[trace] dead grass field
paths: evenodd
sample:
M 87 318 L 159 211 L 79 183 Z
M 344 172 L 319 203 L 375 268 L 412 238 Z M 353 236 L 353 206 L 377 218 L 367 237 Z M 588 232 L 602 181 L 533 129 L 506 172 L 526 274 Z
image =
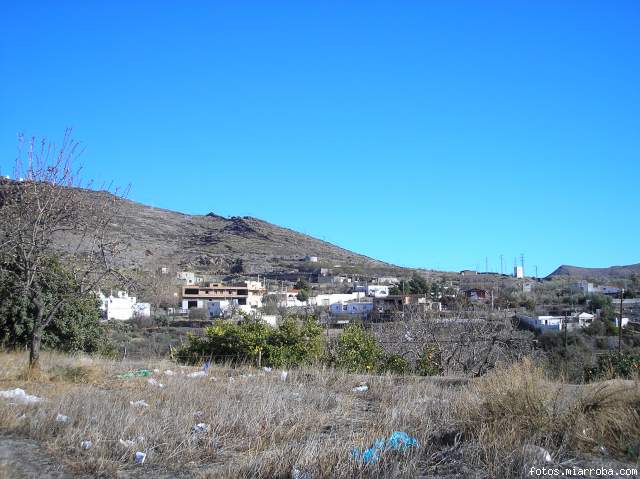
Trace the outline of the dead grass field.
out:
M 503 368 L 472 382 L 413 377 L 352 375 L 329 369 L 312 368 L 290 371 L 284 381 L 280 371 L 267 372 L 253 368 L 212 367 L 204 378 L 187 377 L 194 370 L 168 362 L 123 362 L 79 356 L 44 354 L 42 373 L 31 377 L 25 374 L 26 355 L 0 353 L 0 391 L 19 387 L 46 400 L 28 405 L 0 397 L 0 437 L 34 439 L 71 474 L 89 477 L 248 477 L 309 479 L 331 477 L 527 477 L 530 465 L 573 464 L 583 461 L 636 465 L 640 436 L 640 390 L 637 381 L 613 381 L 585 386 L 562 385 L 548 381 L 542 371 L 527 361 Z M 364 465 L 351 457 L 352 448 L 368 448 L 376 438 L 388 437 L 394 431 L 403 431 L 418 439 L 420 446 L 403 453 L 388 450 L 376 464 Z M 158 370 L 151 376 L 165 387 L 150 384 L 147 378 L 118 379 L 116 375 L 142 367 Z M 532 445 L 547 448 L 553 463 L 545 463 Z M 144 465 L 133 465 L 136 450 L 147 454 Z M 193 432 L 193 426 L 201 422 L 209 426 L 207 432 Z M 357 393 L 351 389 L 364 382 L 370 387 L 367 392 Z M 70 417 L 67 423 L 55 421 L 58 414 Z M 132 406 L 131 402 L 143 400 L 149 406 Z M 81 442 L 92 441 L 92 448 L 82 449 Z M 4 466 L 0 473 L 11 476 Z

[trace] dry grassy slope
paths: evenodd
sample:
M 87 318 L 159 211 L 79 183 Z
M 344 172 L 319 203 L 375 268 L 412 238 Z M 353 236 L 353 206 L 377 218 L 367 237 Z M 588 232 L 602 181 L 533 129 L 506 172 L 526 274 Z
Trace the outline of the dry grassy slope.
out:
M 227 273 L 230 264 L 239 257 L 243 260 L 246 272 L 257 273 L 273 270 L 288 263 L 298 263 L 306 255 L 318 256 L 323 264 L 331 266 L 335 264 L 360 268 L 369 271 L 387 272 L 400 269 L 395 266 L 360 255 L 321 240 L 251 217 L 235 217 L 227 218 L 211 213 L 207 215 L 190 215 L 149 206 L 123 199 L 118 202 L 121 220 L 114 225 L 114 232 L 128 245 L 122 260 L 126 266 L 148 268 L 164 265 L 182 268 L 191 268 L 212 273 Z M 84 190 L 85 194 L 97 199 L 107 193 Z M 63 248 L 69 238 L 60 238 L 59 243 Z
M 636 275 L 640 275 L 640 263 L 622 266 L 614 266 L 606 268 L 586 268 L 568 265 L 562 265 L 550 274 L 547 278 L 564 277 L 569 277 L 577 279 L 605 279 L 628 278 L 635 274 Z

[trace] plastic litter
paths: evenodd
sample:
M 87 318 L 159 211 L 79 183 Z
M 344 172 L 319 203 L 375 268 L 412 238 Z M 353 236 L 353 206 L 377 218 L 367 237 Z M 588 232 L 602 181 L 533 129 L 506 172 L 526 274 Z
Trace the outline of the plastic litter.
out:
M 58 413 L 56 417 L 56 422 L 62 423 L 66 423 L 69 422 L 70 418 L 68 416 Z
M 93 447 L 92 441 L 88 440 L 86 440 L 81 442 L 80 446 L 83 450 L 87 450 Z
M 367 392 L 369 388 L 368 385 L 361 385 L 356 387 L 355 387 L 351 390 L 354 392 Z
M 194 417 L 200 417 L 204 415 L 203 411 L 199 410 L 197 412 L 196 410 L 193 414 Z
M 118 378 L 123 379 L 127 379 L 137 377 L 148 377 L 152 375 L 152 371 L 148 369 L 137 369 L 139 370 L 130 371 L 126 373 L 117 376 Z
M 134 459 L 135 464 L 142 465 L 145 461 L 146 457 L 146 453 L 138 451 L 138 452 L 135 453 L 135 461 Z
M 297 468 L 294 468 L 291 473 L 291 479 L 312 479 L 312 476 L 313 477 L 311 473 L 307 471 L 303 471 Z
M 270 367 L 263 367 L 263 369 L 262 367 L 263 371 L 267 372 L 271 372 L 272 370 L 272 368 Z
M 151 378 L 146 381 L 150 384 L 150 385 L 159 387 L 160 388 L 164 388 L 164 384 L 163 384 L 159 382 L 153 378 Z
M 195 372 L 189 373 L 187 376 L 190 378 L 195 378 L 207 376 L 205 371 L 197 371 Z
M 119 439 L 119 443 L 123 446 L 127 448 L 130 448 L 134 446 L 135 445 L 135 441 L 127 439 L 128 440 Z
M 143 400 L 140 400 L 136 401 L 130 401 L 130 405 L 136 407 L 149 407 L 149 404 L 147 403 Z
M 288 372 L 286 371 L 282 371 L 281 374 L 281 379 L 282 381 L 286 381 L 288 376 Z
M 15 389 L 11 390 L 0 391 L 0 397 L 7 399 L 13 399 L 24 404 L 32 404 L 37 403 L 43 401 L 43 398 L 38 397 L 34 395 L 27 394 L 24 390 L 20 388 Z
M 192 427 L 192 430 L 197 433 L 204 433 L 209 432 L 211 426 L 205 423 L 198 423 Z
M 527 457 L 530 461 L 537 462 L 543 462 L 550 463 L 552 462 L 552 458 L 549 452 L 545 449 L 537 445 L 525 444 L 523 447 L 523 455 Z
M 418 448 L 419 444 L 416 438 L 410 436 L 404 432 L 397 431 L 392 433 L 388 439 L 377 439 L 370 448 L 363 450 L 362 451 L 356 448 L 352 449 L 352 457 L 365 465 L 374 464 L 380 460 L 382 454 L 387 451 L 392 450 L 398 451 L 402 453 L 406 452 L 409 448 L 413 447 Z
M 164 375 L 169 376 L 173 376 L 175 373 L 173 371 L 169 370 L 165 370 L 164 373 Z
M 202 371 L 207 372 L 211 364 L 211 362 L 212 361 L 208 360 L 204 362 L 202 369 Z
M 154 369 L 153 370 L 153 371 L 155 374 L 160 373 L 160 370 L 156 368 Z

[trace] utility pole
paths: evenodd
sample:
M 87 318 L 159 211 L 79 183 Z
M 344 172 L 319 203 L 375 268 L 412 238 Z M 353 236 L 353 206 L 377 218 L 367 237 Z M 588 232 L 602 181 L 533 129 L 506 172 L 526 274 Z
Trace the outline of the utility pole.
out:
M 535 277 L 537 280 L 538 276 L 538 267 L 539 266 L 535 265 Z
M 503 254 L 500 254 L 500 272 L 502 276 L 503 273 Z
M 618 353 L 621 354 L 622 340 L 622 324 L 623 308 L 623 304 L 624 290 L 622 287 L 620 295 L 620 316 L 618 324 L 619 331 L 618 344 Z
M 488 273 L 488 258 L 486 255 L 485 260 L 485 272 Z
M 520 258 L 522 270 L 523 277 L 524 275 L 524 255 L 522 252 L 520 255 Z

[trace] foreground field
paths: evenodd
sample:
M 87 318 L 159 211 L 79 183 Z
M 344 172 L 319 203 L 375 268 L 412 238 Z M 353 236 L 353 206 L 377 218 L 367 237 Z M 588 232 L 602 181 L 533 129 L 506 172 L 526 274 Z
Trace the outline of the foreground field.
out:
M 275 477 L 303 479 L 336 477 L 529 477 L 530 467 L 637 467 L 640 438 L 640 388 L 636 381 L 612 381 L 584 386 L 563 385 L 546 381 L 543 372 L 526 361 L 499 370 L 472 382 L 462 379 L 349 375 L 332 370 L 308 369 L 283 372 L 247 368 L 211 367 L 205 376 L 191 377 L 196 368 L 184 368 L 168 362 L 117 362 L 78 356 L 44 355 L 40 374 L 25 375 L 26 355 L 0 353 L 0 391 L 21 389 L 44 400 L 28 403 L 19 398 L 0 398 L 0 443 L 25 450 L 37 446 L 49 465 L 40 467 L 38 477 L 46 477 L 45 468 L 49 467 L 49 477 Z M 380 460 L 368 464 L 352 455 L 353 448 L 364 449 L 397 430 L 417 439 L 418 444 L 403 451 L 390 449 L 380 453 Z M 0 446 L 0 477 L 32 477 L 33 459 L 26 459 L 31 465 L 4 460 Z M 123 378 L 117 376 L 141 368 L 149 368 L 152 376 Z M 133 464 L 136 452 L 147 454 L 143 464 Z M 368 389 L 359 393 L 352 388 L 366 384 Z M 63 467 L 65 475 L 56 476 Z

